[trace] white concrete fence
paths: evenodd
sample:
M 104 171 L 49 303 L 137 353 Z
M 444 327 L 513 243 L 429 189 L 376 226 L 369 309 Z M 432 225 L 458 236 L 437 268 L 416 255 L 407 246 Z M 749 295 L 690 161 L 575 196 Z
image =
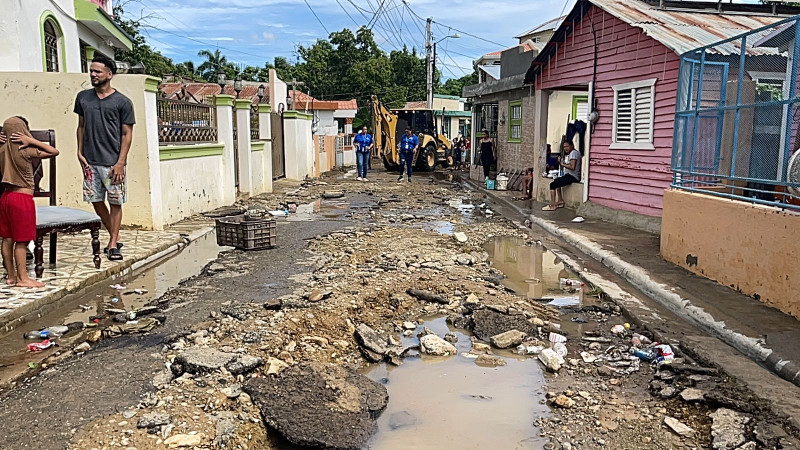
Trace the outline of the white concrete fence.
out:
M 258 140 L 253 140 L 251 134 L 251 102 L 220 94 L 214 98 L 216 132 L 216 142 L 160 144 L 159 139 L 160 124 L 157 109 L 158 79 L 142 75 L 116 75 L 112 85 L 133 101 L 136 121 L 132 147 L 128 159 L 128 203 L 125 208 L 124 225 L 158 230 L 192 215 L 233 204 L 237 198 L 272 192 L 273 179 L 270 104 L 258 105 L 259 125 Z M 91 209 L 82 200 L 82 173 L 76 156 L 77 146 L 75 135 L 79 117 L 72 112 L 76 93 L 91 88 L 87 74 L 0 72 L 0 85 L 4 85 L 4 101 L 0 102 L 0 122 L 11 116 L 21 115 L 28 119 L 32 129 L 55 129 L 57 147 L 62 152 L 57 161 L 57 197 L 60 205 Z M 311 129 L 311 116 L 290 111 L 284 114 L 283 139 L 286 179 L 302 180 L 314 176 L 316 158 Z M 237 142 L 234 146 L 234 119 L 237 127 Z

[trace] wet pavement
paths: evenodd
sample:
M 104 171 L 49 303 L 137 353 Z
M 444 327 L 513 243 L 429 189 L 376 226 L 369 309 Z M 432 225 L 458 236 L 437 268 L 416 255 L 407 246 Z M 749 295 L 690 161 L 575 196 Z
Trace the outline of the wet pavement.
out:
M 183 280 L 198 274 L 205 265 L 216 258 L 221 251 L 230 250 L 230 247 L 221 247 L 217 245 L 215 232 L 211 231 L 188 245 L 177 253 L 148 267 L 144 267 L 121 278 L 103 280 L 79 293 L 71 295 L 62 300 L 60 307 L 24 324 L 13 331 L 0 336 L 0 385 L 6 384 L 33 368 L 57 351 L 66 349 L 86 339 L 87 335 L 97 328 L 111 323 L 110 317 L 96 323 L 90 319 L 106 309 L 116 309 L 130 311 L 136 311 L 178 285 Z M 69 333 L 60 338 L 50 339 L 58 344 L 46 350 L 34 353 L 28 351 L 26 344 L 34 342 L 41 342 L 41 339 L 31 340 L 24 339 L 24 334 L 30 331 L 41 330 L 48 327 L 78 323 L 90 328 Z
M 389 392 L 389 404 L 378 420 L 378 430 L 368 444 L 368 448 L 377 450 L 402 448 L 407 449 L 447 448 L 470 449 L 541 449 L 546 442 L 532 424 L 537 417 L 547 415 L 549 409 L 544 403 L 545 376 L 538 362 L 533 359 L 521 358 L 509 351 L 498 353 L 508 364 L 497 368 L 480 367 L 474 360 L 463 356 L 443 357 L 413 354 L 406 358 L 402 366 L 395 367 L 384 364 L 367 367 L 364 371 L 371 379 L 385 384 Z M 426 321 L 414 330 L 414 336 L 426 326 L 441 337 L 451 330 L 443 317 Z M 453 329 L 458 337 L 457 347 L 460 353 L 470 351 L 472 347 L 468 331 Z M 404 345 L 413 345 L 417 338 L 403 338 Z

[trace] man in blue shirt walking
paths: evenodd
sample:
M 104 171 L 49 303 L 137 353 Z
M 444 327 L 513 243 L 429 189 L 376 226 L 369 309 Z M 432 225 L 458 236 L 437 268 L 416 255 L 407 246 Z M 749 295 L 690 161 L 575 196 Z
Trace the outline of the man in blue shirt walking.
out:
M 354 143 L 356 146 L 357 168 L 358 175 L 357 176 L 357 181 L 368 181 L 367 176 L 367 171 L 369 163 L 369 159 L 371 155 L 371 151 L 374 145 L 373 137 L 368 132 L 367 126 L 363 126 L 362 131 L 354 139 Z
M 411 182 L 412 168 L 413 161 L 419 146 L 419 141 L 417 136 L 413 134 L 411 127 L 405 129 L 405 134 L 401 137 L 399 146 L 400 148 L 400 157 L 401 161 L 400 166 L 400 175 L 397 182 L 402 182 L 403 178 L 403 169 L 406 168 L 407 178 L 408 182 Z

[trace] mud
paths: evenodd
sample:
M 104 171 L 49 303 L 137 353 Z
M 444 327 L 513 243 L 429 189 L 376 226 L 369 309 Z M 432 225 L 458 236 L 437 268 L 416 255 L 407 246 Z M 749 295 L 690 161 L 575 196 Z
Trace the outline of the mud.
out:
M 279 222 L 279 247 L 265 252 L 225 252 L 198 275 L 154 300 L 171 317 L 163 327 L 141 337 L 105 341 L 81 358 L 53 368 L 5 395 L 3 442 L 54 442 L 54 446 L 81 449 L 122 447 L 161 448 L 179 438 L 207 448 L 289 448 L 242 387 L 304 363 L 331 364 L 363 373 L 386 387 L 390 398 L 367 448 L 641 448 L 645 449 L 706 448 L 712 444 L 710 414 L 723 404 L 765 418 L 764 409 L 748 400 L 737 404 L 735 398 L 748 398 L 733 381 L 722 375 L 698 382 L 687 373 L 671 375 L 630 355 L 633 333 L 649 334 L 635 325 L 614 334 L 611 326 L 634 322 L 592 286 L 562 287 L 558 279 L 573 275 L 527 231 L 490 210 L 480 195 L 466 189 L 445 174 L 398 185 L 393 174 L 377 172 L 368 184 L 331 176 L 282 192 L 249 200 L 236 206 L 243 209 L 282 210 L 291 205 L 312 205 Z M 424 329 L 455 342 L 459 354 L 443 358 L 407 353 L 400 366 L 367 364 L 353 333 L 363 323 L 391 345 L 417 345 Z M 524 320 L 528 334 L 521 349 L 493 350 L 466 330 L 482 310 Z M 193 374 L 170 370 L 184 352 L 200 350 L 261 359 L 265 365 L 234 374 L 223 365 Z M 533 349 L 553 346 L 547 339 L 566 338 L 566 354 L 558 372 L 546 374 Z M 56 409 L 64 419 L 45 429 L 29 426 L 32 404 L 39 414 Z M 135 427 L 139 416 L 168 413 L 170 421 L 147 430 Z M 685 386 L 725 395 L 689 402 L 677 396 Z M 92 374 L 92 392 L 70 391 L 68 404 L 59 403 L 58 389 L 85 386 L 84 374 Z M 663 426 L 669 416 L 694 430 L 682 437 Z M 405 294 L 409 288 L 427 291 L 446 302 L 427 302 Z M 560 309 L 548 304 L 553 298 L 577 297 L 577 303 Z M 676 354 L 673 362 L 696 368 L 689 355 Z M 321 198 L 332 190 L 345 193 L 341 199 Z M 120 380 L 106 381 L 114 368 Z M 464 232 L 466 243 L 455 239 Z

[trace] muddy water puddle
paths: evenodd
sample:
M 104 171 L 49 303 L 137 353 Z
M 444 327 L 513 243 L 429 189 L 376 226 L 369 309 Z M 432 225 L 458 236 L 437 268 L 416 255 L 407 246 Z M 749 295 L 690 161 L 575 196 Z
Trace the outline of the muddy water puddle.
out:
M 182 280 L 198 274 L 207 263 L 217 258 L 219 252 L 230 249 L 216 245 L 216 233 L 210 232 L 193 242 L 177 253 L 155 266 L 147 267 L 115 280 L 105 280 L 79 293 L 68 296 L 62 303 L 62 306 L 34 320 L 28 321 L 0 338 L 0 385 L 4 385 L 21 374 L 29 368 L 29 364 L 37 364 L 55 351 L 56 347 L 35 353 L 27 352 L 27 344 L 38 340 L 24 340 L 24 334 L 29 331 L 43 329 L 47 327 L 79 322 L 90 323 L 90 317 L 105 309 L 136 310 L 162 295 L 169 289 L 178 285 Z M 70 346 L 83 341 L 89 331 L 69 333 L 55 342 L 62 346 Z M 106 319 L 100 326 L 106 325 Z
M 296 212 L 290 213 L 286 220 L 290 222 L 303 221 L 312 221 L 321 217 L 327 219 L 342 219 L 349 216 L 357 212 L 367 212 L 378 207 L 374 202 L 350 200 L 343 198 L 337 199 L 318 199 L 310 203 L 297 205 Z
M 372 365 L 363 372 L 370 378 L 386 385 L 389 393 L 389 404 L 378 420 L 378 430 L 368 444 L 369 449 L 420 449 L 447 448 L 470 449 L 542 449 L 546 441 L 539 437 L 539 430 L 532 424 L 536 418 L 548 413 L 548 408 L 541 403 L 545 396 L 543 371 L 535 359 L 521 359 L 509 352 L 496 353 L 507 361 L 507 366 L 492 368 L 478 366 L 474 361 L 459 354 L 471 350 L 471 339 L 462 330 L 449 330 L 444 317 L 426 321 L 415 330 L 413 337 L 403 339 L 403 345 L 418 345 L 417 333 L 427 326 L 441 337 L 449 331 L 457 333 L 459 355 L 448 357 L 436 357 L 414 354 L 406 358 L 402 366 Z

